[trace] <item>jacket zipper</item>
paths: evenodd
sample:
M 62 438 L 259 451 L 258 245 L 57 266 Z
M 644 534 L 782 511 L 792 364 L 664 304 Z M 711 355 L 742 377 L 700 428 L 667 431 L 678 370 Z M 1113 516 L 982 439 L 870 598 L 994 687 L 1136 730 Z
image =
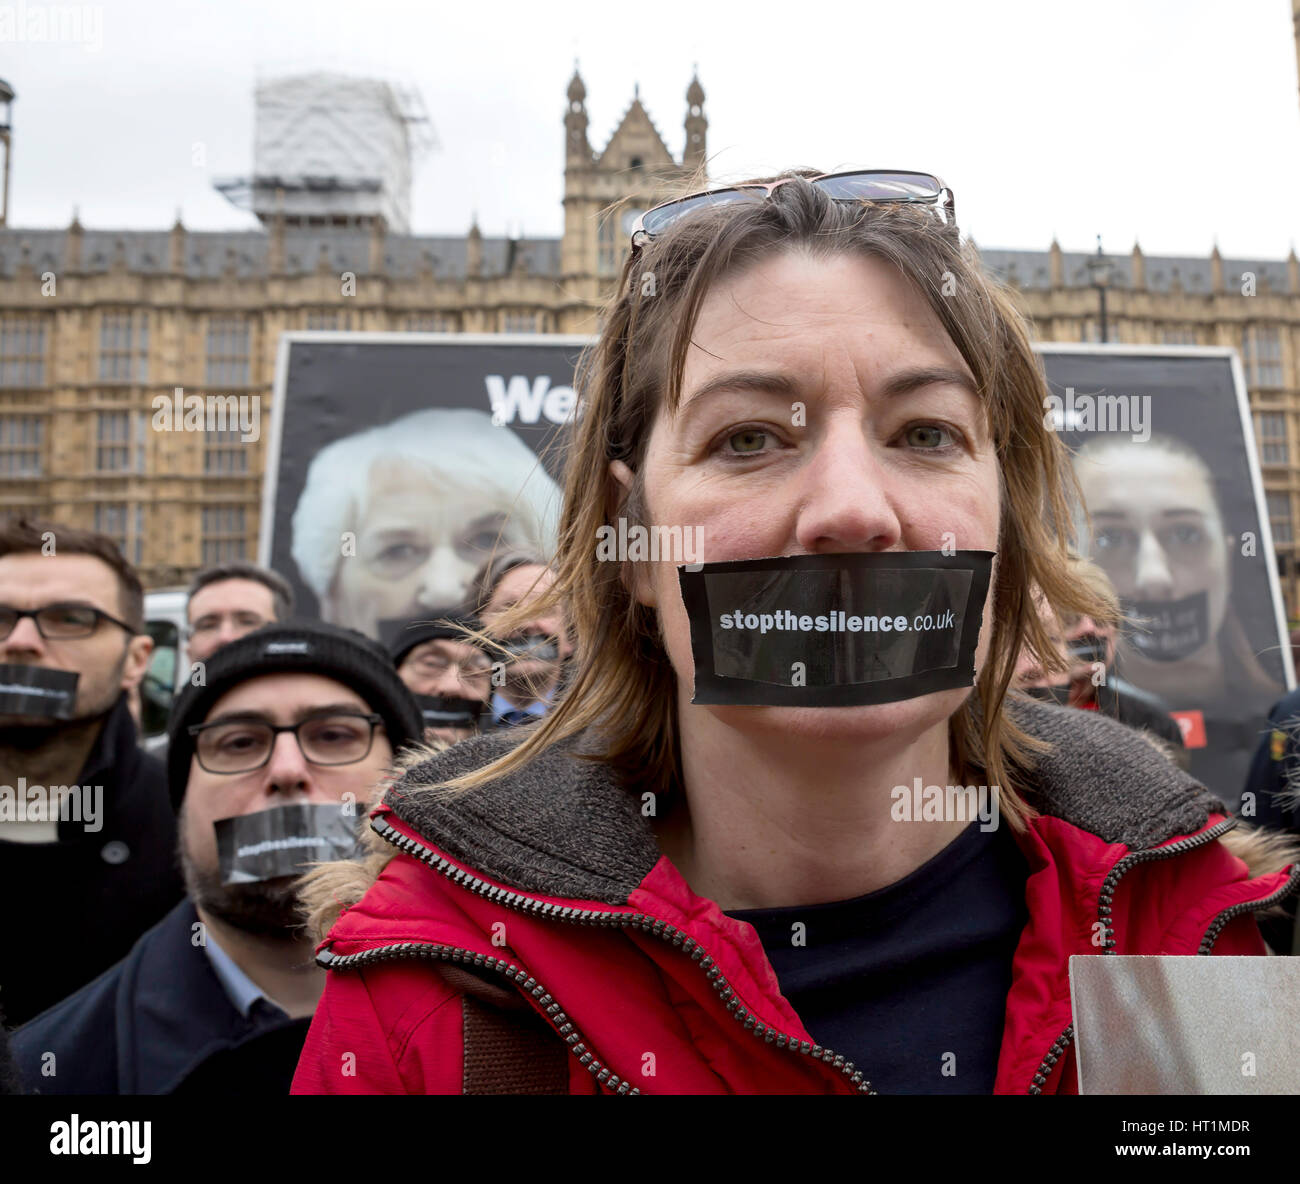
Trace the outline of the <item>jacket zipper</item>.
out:
M 377 947 L 347 955 L 340 955 L 324 949 L 316 958 L 317 963 L 327 969 L 341 970 L 371 963 L 406 958 L 424 958 L 463 963 L 492 970 L 502 974 L 532 996 L 543 1010 L 544 1016 L 597 1081 L 616 1094 L 641 1094 L 640 1090 L 616 1075 L 591 1053 L 576 1027 L 541 983 L 518 966 L 505 960 L 456 947 L 427 943 L 406 942 L 382 947 Z
M 841 1072 L 862 1095 L 877 1092 L 849 1059 L 817 1044 L 801 1041 L 759 1021 L 744 1005 L 702 945 L 669 923 L 645 914 L 608 913 L 553 904 L 489 884 L 454 865 L 428 847 L 401 833 L 382 816 L 371 819 L 371 828 L 394 847 L 418 859 L 461 886 L 489 900 L 532 915 L 577 924 L 639 929 L 679 948 L 699 966 L 726 1007 L 727 1013 L 757 1039 L 820 1061 Z M 547 1017 L 559 1032 L 566 1024 L 570 1031 L 560 1031 L 582 1063 L 603 1084 L 620 1080 L 591 1054 L 577 1032 L 539 982 L 512 964 L 450 947 L 404 943 L 374 951 L 363 951 L 354 955 L 334 955 L 334 961 L 316 959 L 321 966 L 339 966 L 368 954 L 407 949 L 410 953 L 389 956 L 431 956 L 427 951 L 448 950 L 446 957 L 453 952 L 475 963 L 503 972 L 525 986 L 542 1004 L 542 997 L 548 999 Z M 624 1080 L 614 1092 L 641 1093 Z
M 1226 818 L 1201 834 L 1178 840 L 1172 844 L 1133 852 L 1119 860 L 1103 882 L 1098 901 L 1098 916 L 1103 928 L 1102 954 L 1112 954 L 1116 944 L 1110 921 L 1113 897 L 1120 878 L 1137 864 L 1162 859 L 1191 850 L 1217 839 L 1237 825 L 1236 818 Z M 1218 936 L 1227 923 L 1242 913 L 1269 907 L 1291 894 L 1300 882 L 1300 865 L 1285 886 L 1264 900 L 1238 903 L 1220 912 L 1211 923 L 1198 948 L 1198 955 L 1209 955 Z M 1039 1096 L 1052 1069 L 1075 1037 L 1072 1021 L 1053 1044 L 1035 1074 L 1028 1093 Z

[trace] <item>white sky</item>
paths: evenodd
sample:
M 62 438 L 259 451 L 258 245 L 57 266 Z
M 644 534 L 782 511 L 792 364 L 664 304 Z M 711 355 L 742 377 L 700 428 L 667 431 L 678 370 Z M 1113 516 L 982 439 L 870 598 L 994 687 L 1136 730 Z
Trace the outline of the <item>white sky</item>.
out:
M 799 165 L 913 168 L 939 173 L 955 189 L 959 224 L 983 246 L 1045 249 L 1055 232 L 1066 250 L 1091 250 L 1100 232 L 1108 252 L 1127 252 L 1137 237 L 1146 253 L 1207 254 L 1216 238 L 1224 255 L 1281 258 L 1300 236 L 1300 106 L 1289 0 L 929 0 L 816 4 L 658 0 L 537 3 L 383 0 L 111 0 L 101 5 L 44 5 L 88 10 L 102 43 L 0 43 L 0 75 L 15 88 L 11 226 L 66 226 L 74 204 L 87 228 L 165 228 L 180 207 L 188 227 L 211 229 L 255 224 L 211 188 L 212 180 L 252 171 L 253 81 L 260 74 L 329 69 L 385 77 L 420 89 L 442 145 L 416 174 L 412 224 L 417 233 L 464 233 L 475 209 L 485 234 L 560 235 L 565 93 L 576 55 L 587 85 L 592 146 L 602 148 L 640 83 L 642 99 L 675 156 L 681 154 L 686 88 L 696 61 L 705 90 L 712 174 L 731 179 Z M 37 0 L 0 0 L 0 31 L 29 19 Z M 206 168 L 191 164 L 194 143 L 206 148 Z

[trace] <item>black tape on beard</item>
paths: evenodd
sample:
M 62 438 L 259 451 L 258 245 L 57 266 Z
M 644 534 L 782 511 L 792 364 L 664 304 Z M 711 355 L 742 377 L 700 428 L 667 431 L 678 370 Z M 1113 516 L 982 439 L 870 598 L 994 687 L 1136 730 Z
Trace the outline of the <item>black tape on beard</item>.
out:
M 1182 660 L 1205 646 L 1210 639 L 1208 592 L 1202 590 L 1184 598 L 1168 601 L 1125 600 L 1125 612 L 1132 618 L 1130 639 L 1135 651 L 1143 657 L 1156 661 L 1171 662 Z
M 1092 635 L 1087 635 L 1076 639 L 1068 644 L 1068 655 L 1072 661 L 1082 663 L 1105 662 L 1108 648 L 1105 639 Z
M 309 862 L 347 859 L 356 853 L 358 840 L 357 819 L 344 814 L 344 803 L 285 804 L 251 814 L 222 819 L 215 822 L 219 870 L 222 884 L 251 883 L 301 874 Z
M 475 729 L 485 706 L 481 700 L 445 696 L 415 695 L 421 709 L 425 728 Z
M 546 634 L 533 634 L 522 637 L 503 640 L 499 644 L 511 660 L 526 660 L 552 662 L 559 659 L 559 644 L 555 638 Z
M 694 703 L 821 707 L 881 704 L 974 684 L 974 659 L 991 572 L 992 551 L 958 551 L 951 555 L 940 552 L 891 552 L 790 556 L 679 567 L 680 590 L 690 620 L 695 669 Z
M 0 715 L 33 716 L 64 720 L 73 718 L 79 673 L 47 668 L 26 664 L 0 664 Z

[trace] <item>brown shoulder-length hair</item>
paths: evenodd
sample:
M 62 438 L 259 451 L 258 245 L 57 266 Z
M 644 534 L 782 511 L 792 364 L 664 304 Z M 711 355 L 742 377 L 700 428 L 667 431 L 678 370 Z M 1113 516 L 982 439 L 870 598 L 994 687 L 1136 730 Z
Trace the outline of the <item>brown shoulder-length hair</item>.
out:
M 645 526 L 640 473 L 653 423 L 661 409 L 677 409 L 691 336 L 702 304 L 716 283 L 781 252 L 802 252 L 817 258 L 859 254 L 891 263 L 922 294 L 972 370 L 1000 461 L 1001 515 L 992 645 L 976 690 L 950 720 L 950 755 L 961 777 L 999 786 L 1003 812 L 1013 827 L 1021 830 L 1034 810 L 1022 793 L 1039 744 L 1022 733 L 1002 710 L 1019 651 L 1026 645 L 1051 669 L 1061 662 L 1035 609 L 1031 589 L 1038 587 L 1058 613 L 1086 613 L 1103 622 L 1117 619 L 1115 603 L 1068 578 L 1076 488 L 1063 446 L 1046 417 L 1047 385 L 1023 321 L 1006 290 L 984 272 L 975 251 L 928 209 L 900 203 L 833 202 L 799 170 L 762 202 L 714 206 L 681 219 L 625 261 L 619 290 L 605 308 L 602 331 L 579 365 L 580 410 L 567 451 L 565 499 L 549 601 L 563 604 L 574 629 L 576 649 L 568 690 L 526 739 L 505 757 L 438 788 L 447 792 L 471 788 L 518 768 L 558 742 L 583 734 L 597 739 L 577 746 L 586 755 L 606 762 L 635 791 L 671 795 L 680 783 L 675 681 L 654 611 L 638 603 L 622 564 L 596 558 L 600 531 L 622 517 Z M 624 461 L 637 477 L 627 494 L 609 473 L 612 459 Z M 494 627 L 502 633 L 519 624 L 508 613 Z

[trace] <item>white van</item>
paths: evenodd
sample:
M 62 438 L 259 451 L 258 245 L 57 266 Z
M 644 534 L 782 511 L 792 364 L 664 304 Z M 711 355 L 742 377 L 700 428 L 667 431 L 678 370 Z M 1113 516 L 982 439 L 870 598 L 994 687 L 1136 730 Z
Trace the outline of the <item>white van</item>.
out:
M 173 698 L 189 667 L 187 652 L 186 625 L 187 593 L 185 587 L 171 587 L 145 592 L 145 629 L 155 642 L 149 668 L 140 686 L 141 724 L 141 744 L 149 751 L 156 751 L 166 746 L 166 727 Z

